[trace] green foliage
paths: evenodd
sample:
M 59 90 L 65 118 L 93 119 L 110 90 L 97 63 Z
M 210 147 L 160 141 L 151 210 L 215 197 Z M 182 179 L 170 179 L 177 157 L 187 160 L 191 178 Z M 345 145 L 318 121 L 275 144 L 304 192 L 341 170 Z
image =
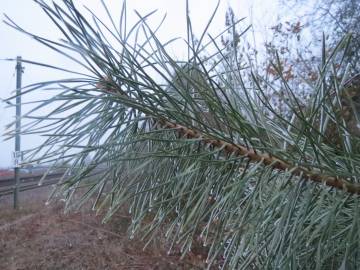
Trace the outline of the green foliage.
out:
M 343 38 L 329 56 L 324 55 L 309 107 L 305 111 L 286 80 L 282 80 L 289 106 L 300 125 L 278 114 L 266 97 L 262 86 L 274 87 L 253 69 L 238 66 L 234 69 L 218 43 L 218 37 L 210 37 L 210 42 L 205 43 L 206 29 L 198 41 L 192 34 L 190 19 L 187 25 L 189 58 L 182 61 L 174 59 L 167 51 L 167 44 L 159 41 L 154 30 L 148 26 L 147 19 L 152 13 L 142 17 L 132 26 L 126 26 L 126 5 L 125 1 L 118 24 L 110 16 L 110 26 L 91 13 L 89 19 L 77 9 L 72 0 L 63 0 L 51 5 L 43 1 L 36 1 L 49 16 L 56 27 L 62 31 L 64 40 L 57 42 L 31 34 L 8 19 L 8 24 L 80 64 L 87 72 L 70 71 L 70 79 L 40 83 L 23 88 L 24 92 L 59 90 L 51 99 L 41 101 L 39 106 L 23 117 L 33 120 L 32 124 L 23 129 L 26 134 L 40 133 L 48 138 L 42 145 L 28 152 L 28 161 L 61 163 L 68 162 L 70 177 L 63 177 L 52 194 L 66 197 L 68 210 L 75 209 L 91 198 L 96 198 L 92 207 L 98 211 L 106 210 L 105 222 L 121 207 L 128 207 L 132 217 L 130 234 L 141 233 L 148 242 L 163 231 L 172 247 L 179 246 L 185 254 L 197 240 L 208 247 L 208 266 L 220 261 L 223 268 L 238 269 L 357 269 L 360 264 L 359 184 L 360 166 L 360 153 L 354 145 L 358 144 L 359 138 L 350 134 L 341 114 L 337 114 L 338 102 L 347 74 L 336 74 L 333 59 L 349 41 L 348 37 Z M 340 141 L 338 145 L 329 144 L 325 137 L 329 121 L 336 128 Z M 328 187 L 327 177 L 339 178 L 339 186 Z M 46 107 L 50 112 L 44 116 L 37 116 L 37 110 Z M 316 183 L 307 174 L 316 174 L 320 183 Z M 346 183 L 352 184 L 354 191 L 346 190 Z M 273 59 L 273 68 L 278 68 L 278 59 Z M 286 168 L 279 165 L 279 160 L 287 164 Z M 214 53 L 206 53 L 212 45 Z M 34 63 L 53 68 L 50 64 Z

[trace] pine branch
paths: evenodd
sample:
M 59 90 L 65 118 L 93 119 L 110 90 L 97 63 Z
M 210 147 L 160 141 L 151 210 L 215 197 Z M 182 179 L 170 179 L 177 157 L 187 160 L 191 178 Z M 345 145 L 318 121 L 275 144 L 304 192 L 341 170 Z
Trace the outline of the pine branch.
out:
M 212 138 L 203 134 L 199 131 L 187 127 L 170 121 L 168 119 L 162 118 L 155 121 L 163 128 L 172 129 L 178 131 L 181 136 L 190 139 L 200 139 L 205 145 L 210 145 L 215 148 L 222 149 L 226 155 L 240 156 L 249 158 L 251 162 L 260 162 L 277 170 L 289 172 L 294 176 L 298 176 L 300 180 L 306 180 L 319 183 L 323 183 L 327 186 L 342 190 L 351 194 L 360 194 L 360 184 L 351 183 L 345 179 L 315 172 L 302 167 L 295 166 L 287 162 L 268 153 L 261 153 L 258 151 L 236 143 L 231 144 L 222 140 Z M 114 83 L 108 76 L 99 81 L 97 88 L 103 91 L 114 94 L 118 93 L 122 96 L 127 94 L 120 89 L 114 87 Z
M 41 89 L 58 91 L 51 98 L 39 101 L 25 117 L 31 122 L 23 130 L 25 134 L 42 134 L 47 139 L 39 146 L 26 152 L 26 159 L 32 162 L 51 163 L 54 167 L 67 163 L 67 173 L 51 195 L 65 197 L 67 210 L 77 209 L 96 196 L 93 210 L 107 209 L 103 220 L 108 222 L 121 207 L 128 208 L 131 219 L 129 230 L 130 236 L 141 233 L 149 244 L 159 233 L 165 234 L 171 250 L 178 246 L 184 255 L 198 243 L 208 246 L 208 269 L 215 266 L 218 259 L 222 257 L 222 267 L 232 269 L 322 269 L 359 268 L 359 202 L 360 187 L 358 181 L 360 140 L 352 134 L 337 106 L 342 106 L 341 91 L 350 84 L 333 66 L 341 49 L 347 47 L 349 39 L 345 37 L 329 55 L 324 44 L 318 83 L 310 87 L 313 94 L 304 112 L 294 89 L 283 79 L 280 85 L 262 79 L 261 70 L 253 69 L 251 59 L 242 64 L 232 58 L 237 52 L 220 48 L 216 41 L 224 32 L 206 43 L 196 39 L 192 32 L 190 19 L 187 13 L 188 47 L 189 58 L 177 61 L 168 53 L 167 46 L 175 39 L 165 42 L 159 40 L 147 20 L 152 13 L 143 16 L 131 27 L 127 27 L 126 5 L 124 1 L 119 24 L 108 12 L 109 25 L 90 10 L 91 21 L 77 9 L 73 1 L 58 0 L 51 6 L 43 1 L 37 1 L 64 36 L 61 42 L 31 34 L 8 19 L 8 24 L 68 58 L 85 70 L 81 73 L 46 64 L 29 61 L 29 63 L 72 73 L 70 78 L 33 84 L 23 89 L 23 94 Z M 277 112 L 276 106 L 267 99 L 267 88 L 277 91 L 284 88 L 288 106 L 295 115 L 291 121 Z M 327 141 L 326 130 L 335 130 L 330 136 L 341 141 L 340 146 Z M 336 102 L 328 93 L 335 86 Z M 349 104 L 355 101 L 351 91 Z M 279 56 L 271 62 L 281 63 Z M 334 129 L 328 127 L 329 121 L 335 125 Z M 44 116 L 42 108 L 50 110 Z M 233 24 L 233 36 L 237 36 Z M 202 36 L 206 36 L 207 26 Z

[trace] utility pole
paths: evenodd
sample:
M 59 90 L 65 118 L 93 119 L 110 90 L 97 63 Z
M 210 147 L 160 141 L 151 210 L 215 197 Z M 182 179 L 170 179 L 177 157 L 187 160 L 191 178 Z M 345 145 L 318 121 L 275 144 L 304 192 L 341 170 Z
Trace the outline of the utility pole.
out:
M 21 91 L 22 77 L 23 69 L 22 64 L 22 60 L 21 56 L 18 56 L 16 66 L 16 112 L 15 141 L 14 164 L 15 164 L 14 169 L 15 182 L 14 197 L 14 209 L 18 209 L 18 204 L 20 181 L 20 171 L 21 153 L 20 147 L 21 117 Z

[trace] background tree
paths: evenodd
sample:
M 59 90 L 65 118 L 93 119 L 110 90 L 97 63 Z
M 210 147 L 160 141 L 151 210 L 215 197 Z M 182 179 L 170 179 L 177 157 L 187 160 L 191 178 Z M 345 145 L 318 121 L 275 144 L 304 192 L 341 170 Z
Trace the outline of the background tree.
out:
M 347 72 L 349 77 L 360 72 L 359 64 L 360 56 L 360 33 L 358 27 L 360 20 L 359 12 L 360 10 L 360 5 L 359 1 L 347 0 L 343 1 L 333 0 L 317 0 L 310 3 L 308 1 L 296 0 L 293 1 L 282 1 L 281 4 L 285 8 L 278 24 L 272 27 L 274 34 L 273 42 L 268 43 L 269 50 L 273 52 L 278 49 L 279 54 L 284 55 L 287 63 L 287 70 L 292 71 L 288 78 L 294 78 L 299 76 L 307 81 L 315 81 L 316 69 L 319 64 L 321 59 L 315 51 L 321 49 L 321 41 L 324 40 L 327 44 L 328 49 L 335 48 L 341 38 L 347 34 L 351 34 L 352 38 L 348 45 L 347 52 L 344 59 L 349 66 L 342 65 L 343 69 L 348 68 Z M 310 11 L 303 12 L 305 5 L 311 5 Z M 298 16 L 294 15 L 290 16 L 288 14 L 298 13 L 303 14 Z M 325 41 L 322 36 L 324 31 L 326 34 Z M 336 67 L 339 68 L 339 62 Z M 323 53 L 330 53 L 328 51 Z
M 360 5 L 359 1 L 353 0 L 347 0 L 343 1 L 337 0 L 316 0 L 314 4 L 313 12 L 304 16 L 307 26 L 311 28 L 313 33 L 319 33 L 318 29 L 323 29 L 324 24 L 328 28 L 329 42 L 330 46 L 336 46 L 337 40 L 346 34 L 351 33 L 352 37 L 352 40 L 349 45 L 349 49 L 347 55 L 347 61 L 351 67 L 351 72 L 354 74 L 360 72 L 359 59 L 360 61 L 360 32 L 359 28 L 360 18 Z M 303 1 L 296 1 L 297 3 L 301 3 Z

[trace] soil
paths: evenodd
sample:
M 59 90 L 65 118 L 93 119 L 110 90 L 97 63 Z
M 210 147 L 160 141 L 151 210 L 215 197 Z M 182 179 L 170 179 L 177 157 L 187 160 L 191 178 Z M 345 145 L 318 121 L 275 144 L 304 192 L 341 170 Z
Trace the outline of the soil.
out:
M 180 259 L 180 254 L 174 254 L 166 255 L 162 239 L 158 239 L 143 251 L 144 243 L 139 239 L 129 239 L 127 231 L 130 220 L 129 216 L 122 212 L 115 215 L 111 222 L 102 225 L 101 217 L 85 208 L 76 213 L 64 214 L 62 202 L 53 203 L 48 206 L 44 205 L 49 191 L 45 188 L 21 193 L 20 209 L 12 210 L 12 196 L 0 197 L 0 270 L 7 270 L 52 270 L 123 269 L 201 269 L 205 268 L 204 260 L 201 256 L 191 253 Z

